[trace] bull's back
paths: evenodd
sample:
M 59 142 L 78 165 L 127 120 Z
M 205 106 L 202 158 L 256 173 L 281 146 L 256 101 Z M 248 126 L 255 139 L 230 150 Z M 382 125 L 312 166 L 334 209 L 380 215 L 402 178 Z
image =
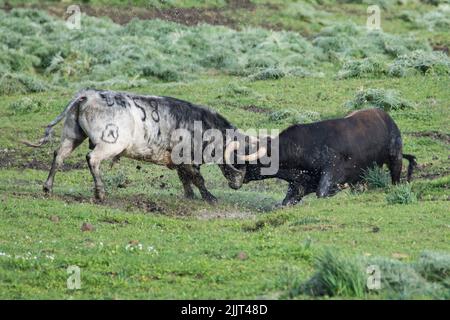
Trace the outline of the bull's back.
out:
M 383 162 L 388 155 L 390 142 L 393 136 L 399 136 L 398 128 L 388 114 L 379 109 L 368 109 L 355 112 L 345 118 L 326 120 L 309 124 L 303 124 L 295 125 L 290 127 L 280 134 L 284 146 L 290 150 L 286 153 L 297 159 L 300 157 L 304 164 L 314 168 L 321 169 L 329 163 L 327 157 L 336 156 L 346 161 L 352 166 L 366 166 L 370 165 L 374 162 Z M 291 159 L 286 162 L 295 161 L 295 159 Z

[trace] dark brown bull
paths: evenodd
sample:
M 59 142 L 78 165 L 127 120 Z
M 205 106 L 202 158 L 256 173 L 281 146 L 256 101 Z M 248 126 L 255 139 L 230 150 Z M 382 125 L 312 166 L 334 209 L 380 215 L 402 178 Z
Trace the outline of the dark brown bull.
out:
M 386 163 L 390 171 L 393 185 L 399 183 L 402 167 L 402 159 L 405 158 L 409 160 L 407 180 L 410 181 L 416 157 L 402 153 L 402 141 L 400 131 L 391 117 L 385 112 L 379 109 L 367 109 L 352 113 L 344 118 L 327 120 L 309 124 L 299 124 L 291 126 L 283 131 L 276 137 L 268 141 L 268 156 L 271 151 L 270 145 L 274 143 L 274 139 L 278 139 L 279 149 L 279 171 L 274 175 L 261 175 L 262 164 L 246 164 L 235 167 L 246 172 L 243 183 L 269 178 L 279 178 L 289 182 L 289 188 L 282 205 L 294 204 L 300 201 L 303 196 L 309 193 L 315 192 L 319 198 L 331 195 L 336 191 L 339 184 L 347 183 L 352 184 L 361 180 L 364 170 L 374 165 L 381 166 Z

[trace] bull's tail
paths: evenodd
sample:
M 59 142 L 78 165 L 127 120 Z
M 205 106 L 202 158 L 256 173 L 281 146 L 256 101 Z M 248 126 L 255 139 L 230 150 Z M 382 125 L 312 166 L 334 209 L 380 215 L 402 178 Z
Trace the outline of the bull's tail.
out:
M 46 126 L 45 133 L 44 135 L 38 142 L 34 143 L 24 140 L 20 141 L 29 147 L 33 147 L 37 148 L 42 146 L 47 143 L 51 140 L 53 131 L 53 127 L 61 121 L 67 114 L 72 107 L 82 101 L 86 97 L 83 95 L 77 94 L 75 98 L 71 100 L 62 113 L 61 113 L 52 121 Z
M 417 166 L 416 157 L 413 155 L 407 154 L 403 154 L 403 158 L 407 159 L 409 162 L 409 163 L 407 171 L 407 181 L 410 182 L 411 180 L 414 168 L 415 167 Z

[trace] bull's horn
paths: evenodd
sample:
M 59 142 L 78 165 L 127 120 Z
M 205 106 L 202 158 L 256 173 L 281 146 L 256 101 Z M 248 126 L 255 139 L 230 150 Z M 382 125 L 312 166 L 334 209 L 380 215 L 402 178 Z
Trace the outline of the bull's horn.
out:
M 243 160 L 244 161 L 255 161 L 263 157 L 266 153 L 267 149 L 264 147 L 260 147 L 257 152 L 256 152 L 252 154 L 242 156 L 238 155 L 239 159 Z
M 228 164 L 232 164 L 231 157 L 231 156 L 234 151 L 239 149 L 240 143 L 237 141 L 231 141 L 227 146 L 224 153 L 225 163 Z
M 255 144 L 259 142 L 259 139 L 258 138 L 254 136 L 248 135 L 247 137 L 249 138 L 249 142 Z
M 265 147 L 260 147 L 257 152 L 247 155 L 238 155 L 238 159 L 245 161 L 255 161 L 261 158 L 266 154 L 267 150 Z M 239 149 L 240 144 L 239 141 L 231 141 L 227 146 L 224 153 L 225 161 L 227 164 L 231 164 L 231 156 L 234 151 Z M 258 140 L 256 137 L 248 136 L 251 142 L 254 143 L 258 142 Z

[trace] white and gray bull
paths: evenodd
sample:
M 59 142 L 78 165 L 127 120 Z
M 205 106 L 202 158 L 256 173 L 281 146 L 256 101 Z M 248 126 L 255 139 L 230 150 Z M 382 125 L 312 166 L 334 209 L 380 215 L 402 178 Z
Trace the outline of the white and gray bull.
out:
M 119 92 L 88 89 L 78 92 L 62 113 L 48 125 L 44 136 L 38 143 L 23 142 L 29 146 L 40 147 L 50 140 L 53 127 L 65 117 L 60 146 L 54 153 L 54 157 L 51 169 L 43 188 L 45 192 L 51 193 L 56 172 L 63 162 L 84 140 L 88 137 L 91 151 L 86 157 L 88 165 L 94 180 L 96 198 L 101 201 L 105 199 L 105 191 L 100 172 L 100 165 L 103 160 L 111 159 L 116 160 L 122 156 L 167 166 L 172 169 L 176 169 L 183 185 L 185 196 L 189 198 L 194 198 L 192 183 L 198 188 L 203 199 L 209 202 L 214 202 L 218 200 L 206 189 L 203 177 L 200 173 L 200 164 L 191 164 L 187 163 L 175 164 L 172 160 L 171 154 L 173 149 L 178 141 L 173 139 L 173 132 L 178 129 L 184 129 L 193 132 L 194 121 L 200 121 L 204 129 L 218 129 L 225 135 L 225 130 L 236 129 L 224 117 L 206 108 L 184 101 L 168 97 L 148 96 Z M 230 186 L 235 189 L 240 186 L 246 172 L 237 170 L 231 165 L 221 163 L 219 165 Z M 236 148 L 236 143 L 231 142 L 227 146 L 222 145 L 224 159 L 229 159 Z M 260 155 L 254 153 L 240 158 L 245 160 L 254 159 Z

